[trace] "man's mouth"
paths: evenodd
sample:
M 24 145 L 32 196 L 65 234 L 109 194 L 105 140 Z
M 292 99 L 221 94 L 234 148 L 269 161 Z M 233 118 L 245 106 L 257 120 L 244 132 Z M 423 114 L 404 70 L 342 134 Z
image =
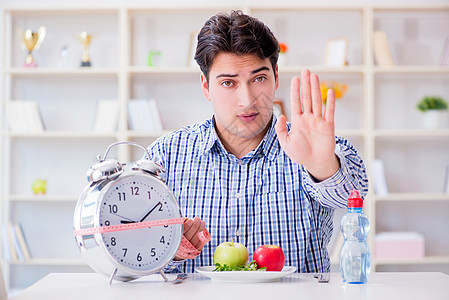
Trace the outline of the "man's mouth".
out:
M 239 113 L 238 118 L 245 122 L 250 122 L 255 120 L 259 113 L 255 112 L 253 113 L 248 113 L 240 114 Z

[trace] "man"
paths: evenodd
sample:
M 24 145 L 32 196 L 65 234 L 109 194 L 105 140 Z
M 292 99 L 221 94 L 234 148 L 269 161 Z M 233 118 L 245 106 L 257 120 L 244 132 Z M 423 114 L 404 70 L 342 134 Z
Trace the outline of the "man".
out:
M 366 195 L 368 184 L 364 164 L 354 148 L 345 140 L 334 135 L 334 118 L 335 96 L 332 90 L 328 92 L 327 106 L 323 109 L 318 76 L 306 70 L 302 72 L 301 78 L 294 77 L 291 82 L 291 125 L 283 115 L 277 119 L 273 115 L 273 99 L 279 84 L 277 62 L 279 51 L 279 45 L 271 31 L 262 22 L 239 11 L 234 11 L 229 15 L 219 14 L 210 18 L 199 33 L 195 58 L 201 69 L 201 86 L 206 99 L 212 102 L 214 113 L 212 118 L 203 122 L 184 127 L 160 138 L 149 147 L 149 154 L 167 170 L 166 182 L 172 189 L 179 202 L 182 214 L 190 219 L 184 223 L 184 236 L 202 253 L 193 260 L 184 260 L 178 255 L 169 267 L 177 267 L 184 272 L 193 272 L 196 266 L 213 265 L 213 253 L 218 244 L 234 239 L 247 246 L 250 256 L 259 245 L 272 244 L 281 246 L 284 251 L 287 265 L 297 266 L 299 272 L 325 272 L 330 270 L 329 256 L 326 248 L 332 234 L 333 208 L 345 207 L 350 190 L 357 189 Z M 213 240 L 202 248 L 203 244 L 197 235 L 207 227 Z

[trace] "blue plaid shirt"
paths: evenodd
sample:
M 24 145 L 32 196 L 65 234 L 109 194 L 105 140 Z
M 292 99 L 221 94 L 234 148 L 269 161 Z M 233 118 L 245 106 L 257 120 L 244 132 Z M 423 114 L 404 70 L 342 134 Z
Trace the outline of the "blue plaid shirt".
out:
M 347 140 L 336 137 L 336 154 L 340 160 L 341 168 L 331 178 L 318 183 L 314 181 L 304 167 L 291 161 L 281 148 L 274 127 L 277 119 L 273 118 L 272 125 L 258 147 L 240 159 L 227 152 L 217 136 L 212 119 L 183 128 L 161 137 L 148 148 L 152 158 L 166 169 L 166 182 L 177 198 L 183 216 L 191 218 L 197 216 L 204 220 L 213 240 L 204 247 L 202 254 L 195 259 L 172 264 L 170 268 L 185 272 L 194 272 L 194 267 L 201 266 L 214 265 L 213 256 L 215 248 L 222 242 L 234 239 L 247 247 L 250 257 L 257 247 L 264 244 L 274 244 L 280 246 L 285 254 L 285 264 L 297 267 L 299 272 L 322 272 L 330 270 L 330 263 L 327 247 L 333 231 L 333 209 L 345 207 L 351 189 L 360 189 L 364 197 L 368 191 L 368 182 L 363 161 Z M 236 236 L 236 231 L 240 231 L 240 236 Z

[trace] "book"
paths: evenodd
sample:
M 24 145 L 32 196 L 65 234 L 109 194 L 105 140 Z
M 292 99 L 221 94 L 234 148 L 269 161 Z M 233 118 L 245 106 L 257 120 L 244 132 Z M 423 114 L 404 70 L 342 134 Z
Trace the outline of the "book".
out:
M 93 130 L 96 132 L 105 133 L 109 133 L 115 131 L 117 127 L 119 115 L 119 102 L 116 100 L 98 100 L 97 104 L 94 122 L 93 126 Z
M 372 164 L 373 176 L 373 181 L 375 193 L 379 196 L 387 196 L 389 193 L 385 175 L 385 170 L 383 161 L 379 159 L 375 159 Z
M 28 259 L 32 258 L 31 257 L 28 245 L 25 238 L 22 227 L 20 224 L 14 224 L 14 229 L 22 252 L 25 260 Z
M 15 255 L 16 255 L 18 260 L 23 261 L 25 260 L 25 257 L 23 252 L 17 235 L 15 229 L 14 225 L 12 223 L 8 223 L 8 229 L 10 234 L 10 238 L 13 246 L 14 248 Z
M 2 256 L 5 261 L 11 261 L 12 257 L 11 252 L 9 240 L 9 234 L 7 225 L 3 224 L 2 225 L 1 231 L 2 251 Z
M 449 66 L 449 36 L 448 36 L 445 41 L 444 45 L 443 46 L 442 52 L 441 52 L 439 60 L 438 65 L 443 66 Z
M 155 130 L 159 130 L 159 131 L 163 129 L 162 120 L 161 120 L 159 108 L 156 100 L 154 99 L 150 99 L 149 102 L 152 116 L 152 120 L 153 124 Z
M 38 103 L 34 101 L 15 100 L 10 102 L 6 103 L 6 117 L 9 129 L 13 132 L 22 133 L 40 133 L 44 131 L 44 126 L 42 118 L 39 110 Z
M 14 262 L 17 261 L 18 261 L 18 256 L 14 245 L 13 236 L 13 232 L 12 232 L 10 224 L 7 224 L 6 227 L 6 232 L 8 239 L 9 250 L 10 256 L 10 261 Z
M 390 50 L 386 33 L 383 31 L 376 30 L 373 34 L 373 47 L 375 60 L 377 65 L 380 66 L 394 66 L 394 64 L 392 56 Z
M 128 107 L 129 125 L 130 129 L 138 131 L 149 131 L 162 130 L 163 127 L 156 99 L 131 99 L 128 103 Z

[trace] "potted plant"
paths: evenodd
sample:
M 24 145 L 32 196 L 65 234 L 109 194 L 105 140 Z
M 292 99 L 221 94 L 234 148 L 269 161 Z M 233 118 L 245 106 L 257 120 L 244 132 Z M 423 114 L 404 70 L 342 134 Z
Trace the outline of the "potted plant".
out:
M 448 104 L 445 100 L 440 97 L 430 96 L 426 96 L 420 100 L 417 105 L 417 109 L 424 114 L 423 122 L 426 129 L 436 129 L 440 127 L 443 119 L 443 112 L 448 111 Z

